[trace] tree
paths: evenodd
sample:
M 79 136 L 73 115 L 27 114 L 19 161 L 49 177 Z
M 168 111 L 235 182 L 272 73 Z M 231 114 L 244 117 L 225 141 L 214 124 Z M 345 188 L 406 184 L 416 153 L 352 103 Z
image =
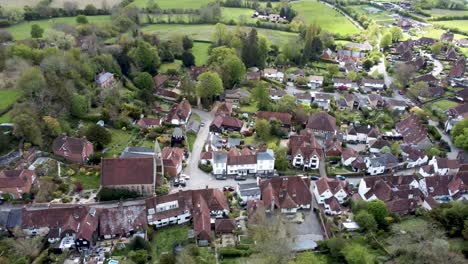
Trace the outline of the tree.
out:
M 327 71 L 330 76 L 330 77 L 334 77 L 339 71 L 339 66 L 335 64 L 330 64 L 326 66 Z
M 46 81 L 39 67 L 30 67 L 23 71 L 16 85 L 18 89 L 22 90 L 24 94 L 28 97 L 32 98 L 36 98 L 41 97 L 42 92 L 47 88 Z
M 143 73 L 138 73 L 136 77 L 134 79 L 135 86 L 141 90 L 152 90 L 154 87 L 154 81 L 152 77 L 149 73 L 145 72 L 141 72 Z
M 379 151 L 382 153 L 390 153 L 391 151 L 391 150 L 389 146 L 385 146 Z
M 223 84 L 221 79 L 217 73 L 215 72 L 207 71 L 209 72 L 202 73 L 198 78 L 198 83 L 196 87 L 197 95 L 198 96 L 203 100 L 208 103 L 211 103 L 215 97 L 221 95 L 223 92 Z
M 267 120 L 263 119 L 257 119 L 255 125 L 255 129 L 257 136 L 257 137 L 266 142 L 270 136 L 271 134 L 271 128 L 270 124 Z
M 348 244 L 344 249 L 344 256 L 348 264 L 374 264 L 375 259 L 373 255 L 369 252 L 367 248 L 359 244 Z
M 390 31 L 392 38 L 392 42 L 395 43 L 400 41 L 403 37 L 403 33 L 400 27 L 394 26 L 391 29 L 390 27 Z
M 362 65 L 365 70 L 368 71 L 372 68 L 373 64 L 374 64 L 372 60 L 366 59 L 365 61 L 364 59 L 363 65 Z
M 88 112 L 89 106 L 88 99 L 84 96 L 78 94 L 74 94 L 72 98 L 71 106 L 70 111 L 71 114 L 76 117 L 82 117 Z
M 414 66 L 409 64 L 401 63 L 396 66 L 396 68 L 394 74 L 395 84 L 397 88 L 404 88 L 408 85 L 409 81 L 413 76 L 415 72 L 416 71 Z
M 13 41 L 13 37 L 11 33 L 9 31 L 1 29 L 0 32 L 0 43 L 4 43 L 8 42 Z
M 12 111 L 12 116 L 14 121 L 14 127 L 13 132 L 15 136 L 23 139 L 36 145 L 41 146 L 43 142 L 41 129 L 39 121 L 40 119 L 32 105 L 21 104 L 16 106 Z
M 287 157 L 287 149 L 283 147 L 279 147 L 274 150 L 275 155 L 275 169 L 277 169 L 279 171 L 285 171 L 287 170 L 289 166 L 289 162 L 286 157 Z
M 154 13 L 158 10 L 160 10 L 160 8 L 158 4 L 157 4 L 155 0 L 148 0 L 146 4 L 146 8 L 149 13 Z
M 130 251 L 128 255 L 133 262 L 137 264 L 144 264 L 148 262 L 148 254 L 146 250 L 138 250 L 136 251 Z
M 358 74 L 354 71 L 349 71 L 347 74 L 347 78 L 352 81 L 356 81 L 358 77 Z
M 354 217 L 354 219 L 359 226 L 361 228 L 365 231 L 376 231 L 377 229 L 377 223 L 373 215 L 372 215 L 368 212 L 365 210 L 360 210 L 358 214 Z
M 321 40 L 319 36 L 321 30 L 320 27 L 315 24 L 313 24 L 308 27 L 306 31 L 304 42 L 305 42 L 304 47 L 302 53 L 302 62 L 305 63 L 309 62 L 313 60 L 317 60 L 319 56 L 323 51 L 323 45 Z
M 220 68 L 221 70 L 220 76 L 221 75 L 223 82 L 223 83 L 227 88 L 231 88 L 245 78 L 246 68 L 243 62 L 236 56 L 231 56 L 224 59 L 226 60 L 221 64 Z
M 393 142 L 395 143 L 392 143 L 391 147 L 391 151 L 392 155 L 395 155 L 393 156 L 398 157 L 400 155 L 401 151 L 400 144 L 397 142 Z
M 87 15 L 92 16 L 97 14 L 97 9 L 94 5 L 90 4 L 89 4 L 85 6 L 84 11 L 85 15 Z
M 286 95 L 279 99 L 276 105 L 277 109 L 276 110 L 280 112 L 292 113 L 294 112 L 296 108 L 296 104 L 295 99 L 293 96 L 289 95 Z
M 31 37 L 34 38 L 41 38 L 43 36 L 44 30 L 44 29 L 37 24 L 33 24 L 31 27 Z
M 184 51 L 181 57 L 183 65 L 186 67 L 190 67 L 195 65 L 195 59 L 194 55 L 190 52 L 188 51 Z
M 86 16 L 82 15 L 80 15 L 76 17 L 76 22 L 79 24 L 88 24 L 88 20 Z
M 88 140 L 89 140 L 95 144 L 96 148 L 101 149 L 106 145 L 110 143 L 112 139 L 111 133 L 106 129 L 105 128 L 95 124 L 94 124 L 90 126 L 89 126 L 85 133 Z
M 388 224 L 386 218 L 388 215 L 388 210 L 384 202 L 380 200 L 374 200 L 367 203 L 367 210 L 370 214 L 374 216 L 375 220 L 379 226 L 380 227 L 386 227 Z
M 193 41 L 189 36 L 185 35 L 182 40 L 183 49 L 186 50 L 192 49 L 193 47 Z
M 302 47 L 300 42 L 296 40 L 290 40 L 288 43 L 283 46 L 282 50 L 282 54 L 285 58 L 287 62 L 295 64 L 299 64 L 300 63 Z
M 156 73 L 156 70 L 159 66 L 161 62 L 158 54 L 158 50 L 154 47 L 153 47 L 148 43 L 143 41 L 139 41 L 136 47 L 131 49 L 128 54 L 135 64 L 141 71 L 146 71 L 152 74 Z
M 59 136 L 62 132 L 62 130 L 61 128 L 60 123 L 57 119 L 50 116 L 44 116 L 43 119 L 45 125 L 47 130 L 48 134 L 54 137 L 55 137 Z
M 433 55 L 436 55 L 440 53 L 443 46 L 443 43 L 439 41 L 431 45 L 431 51 Z
M 421 82 L 416 82 L 409 90 L 409 91 L 413 96 L 417 97 L 428 90 L 429 88 L 429 84 L 428 86 L 427 82 L 419 81 Z
M 391 33 L 387 33 L 383 35 L 380 42 L 380 48 L 385 49 L 387 49 L 392 43 L 392 35 Z
M 322 30 L 319 35 L 319 36 L 324 48 L 334 48 L 335 46 L 335 40 L 332 34 L 327 31 L 323 30 Z
M 259 110 L 268 110 L 270 106 L 271 102 L 270 101 L 269 93 L 266 86 L 261 84 L 260 84 L 256 86 L 253 92 L 252 97 L 257 103 L 257 106 Z
M 235 49 L 233 48 L 229 48 L 225 46 L 221 46 L 212 49 L 208 60 L 208 64 L 211 65 L 222 65 L 226 58 L 234 57 L 238 57 Z
M 461 122 L 456 123 L 452 130 L 451 135 L 452 133 L 452 139 L 455 145 L 456 146 L 465 150 L 468 150 L 468 119 L 466 118 L 460 121 Z

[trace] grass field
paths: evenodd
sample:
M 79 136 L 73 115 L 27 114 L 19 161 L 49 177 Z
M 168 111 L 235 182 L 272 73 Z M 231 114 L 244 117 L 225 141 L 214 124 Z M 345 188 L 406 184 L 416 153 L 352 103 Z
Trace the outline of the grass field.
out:
M 77 5 L 79 9 L 83 9 L 86 5 L 91 4 L 98 8 L 102 8 L 103 6 L 104 0 L 53 0 L 51 4 L 52 7 L 63 8 L 65 2 L 75 2 Z M 42 0 L 1 0 L 0 3 L 2 6 L 9 7 L 17 7 L 21 8 L 25 6 L 25 5 L 34 6 Z M 106 3 L 109 8 L 121 2 L 123 0 L 105 0 Z
M 309 23 L 315 23 L 324 29 L 333 33 L 337 33 L 345 35 L 354 34 L 359 32 L 359 29 L 352 24 L 348 19 L 336 11 L 330 8 L 324 4 L 317 2 L 308 1 L 306 2 L 302 2 L 292 3 L 292 7 L 298 12 L 298 16 L 294 19 L 302 19 Z
M 164 253 L 168 253 L 172 252 L 174 245 L 181 242 L 188 240 L 188 235 L 189 227 L 183 225 L 181 226 L 172 226 L 157 230 L 154 236 L 153 243 L 155 243 L 155 255 L 158 256 Z
M 434 103 L 432 104 L 433 108 L 434 106 L 444 111 L 448 110 L 450 108 L 454 107 L 458 105 L 459 104 L 453 101 L 447 100 L 442 100 Z
M 5 115 L 0 116 L 0 124 L 3 123 L 11 123 L 12 121 L 11 111 L 4 114 Z
M 170 63 L 165 63 L 160 66 L 159 71 L 163 73 L 167 72 L 167 70 L 172 69 L 178 70 L 181 66 L 182 65 L 182 61 L 180 60 L 175 60 L 174 62 Z
M 181 8 L 186 9 L 196 9 L 200 8 L 200 7 L 208 4 L 212 0 L 159 0 L 155 2 L 159 5 L 160 9 L 177 9 Z M 139 7 L 146 7 L 148 0 L 135 0 L 133 3 Z
M 251 17 L 255 10 L 251 9 L 241 8 L 227 8 L 223 7 L 222 10 L 222 21 L 225 22 L 230 22 L 231 20 L 237 22 L 242 22 L 255 23 L 256 21 L 257 20 Z
M 49 29 L 55 24 L 76 24 L 76 17 L 59 17 L 61 18 L 56 18 L 44 20 L 40 20 L 29 22 L 24 22 L 13 26 L 6 29 L 13 35 L 16 40 L 20 40 L 30 38 L 31 25 L 37 24 L 45 30 Z M 101 23 L 110 22 L 110 16 L 87 16 L 89 23 Z
M 94 189 L 98 189 L 100 186 L 100 176 L 95 174 L 96 172 L 92 171 L 89 175 L 86 175 L 86 173 L 76 173 L 78 174 L 71 177 L 73 183 L 77 182 L 81 183 L 84 190 Z
M 20 90 L 12 89 L 6 89 L 4 90 L 0 90 L 0 111 L 5 109 L 11 105 L 16 102 L 16 100 L 22 96 L 22 92 Z
M 129 144 L 132 138 L 131 132 L 130 131 L 126 131 L 115 129 L 109 129 L 110 133 L 111 133 L 112 137 L 111 143 L 107 146 L 107 151 L 104 155 L 107 157 L 112 157 L 116 155 L 120 155 L 120 154 Z
M 431 11 L 430 12 L 433 17 L 450 16 L 463 16 L 468 15 L 468 11 L 464 10 L 457 10 L 439 9 L 431 9 Z
M 450 28 L 456 28 L 463 31 L 468 32 L 468 20 L 452 20 L 448 21 L 434 21 L 433 23 L 435 24 L 444 26 Z
M 210 41 L 212 37 L 214 29 L 214 25 L 190 25 L 168 24 L 157 24 L 155 25 L 150 25 L 142 28 L 142 32 L 149 32 L 156 33 L 163 39 L 168 38 L 174 33 L 190 36 L 193 40 Z M 289 32 L 274 30 L 265 29 L 261 29 L 257 28 L 257 32 L 261 35 L 265 36 L 270 42 L 275 44 L 281 47 L 283 45 L 287 43 L 292 39 L 296 39 L 297 34 Z M 237 28 L 234 26 L 227 26 L 231 30 L 233 31 Z
M 194 45 L 192 49 L 192 52 L 195 57 L 195 61 L 197 66 L 201 66 L 206 64 L 208 60 L 208 49 L 210 45 L 209 43 L 199 42 L 194 42 Z
M 434 38 L 439 39 L 440 37 L 446 30 L 434 28 L 435 27 L 432 26 L 424 28 L 424 30 L 423 34 L 419 34 L 418 36 L 414 37 L 414 39 L 417 39 L 423 36 L 426 37 Z M 454 37 L 456 39 L 460 39 L 465 38 L 467 37 L 459 34 L 455 34 Z M 445 20 L 444 22 L 446 22 Z
M 389 12 L 383 10 L 377 11 L 378 9 L 369 5 L 351 5 L 347 7 L 349 7 L 357 13 L 361 15 L 364 15 L 373 20 L 377 23 L 383 25 L 389 25 L 395 22 L 396 20 L 394 17 L 390 16 Z M 377 12 L 371 12 L 368 10 L 374 10 Z

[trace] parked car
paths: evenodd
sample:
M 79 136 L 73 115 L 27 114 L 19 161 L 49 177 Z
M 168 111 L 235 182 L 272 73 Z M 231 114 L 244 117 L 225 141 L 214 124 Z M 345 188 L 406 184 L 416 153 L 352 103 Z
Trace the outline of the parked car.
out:
M 191 177 L 189 175 L 185 174 L 181 174 L 180 177 L 186 180 L 190 180 Z
M 202 127 L 206 126 L 205 125 L 205 123 L 203 122 L 199 125 Z
M 174 187 L 178 187 L 180 184 L 178 177 L 177 179 L 176 177 L 173 181 L 173 185 Z
M 238 181 L 242 181 L 247 180 L 246 176 L 235 176 L 235 180 Z
M 235 190 L 233 186 L 224 186 L 223 189 L 224 192 L 234 192 L 234 190 Z
M 178 179 L 180 186 L 185 187 L 186 187 L 186 180 L 184 178 L 180 178 Z
M 335 178 L 339 180 L 345 181 L 346 179 L 346 177 L 341 175 L 336 175 Z
M 310 176 L 310 180 L 315 181 L 319 180 L 320 178 L 317 176 Z

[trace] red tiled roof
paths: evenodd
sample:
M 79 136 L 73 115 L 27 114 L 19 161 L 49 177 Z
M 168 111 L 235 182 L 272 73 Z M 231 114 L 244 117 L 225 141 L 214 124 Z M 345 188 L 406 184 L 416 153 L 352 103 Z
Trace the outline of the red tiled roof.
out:
M 144 184 L 154 184 L 154 164 L 153 157 L 139 157 L 137 158 L 107 158 L 102 160 L 101 165 L 101 182 L 103 186 L 125 185 Z
M 186 121 L 191 111 L 191 106 L 188 100 L 184 99 L 181 102 L 173 106 L 168 114 L 167 113 L 166 120 L 169 122 L 174 119 L 184 121 Z
M 280 121 L 283 125 L 287 125 L 290 126 L 291 124 L 291 118 L 292 118 L 291 114 L 288 113 L 274 112 L 260 111 L 256 113 L 258 119 L 265 119 L 269 121 L 276 120 Z
M 157 126 L 161 125 L 161 120 L 156 118 L 146 118 L 144 117 L 139 120 L 137 124 L 141 127 L 143 127 L 145 128 L 153 126 Z
M 225 127 L 242 128 L 243 124 L 244 123 L 240 120 L 236 118 L 228 116 L 223 116 L 217 115 L 219 116 L 216 116 L 211 125 L 216 127 L 218 128 Z
M 264 204 L 269 205 L 274 201 L 276 207 L 280 208 L 284 205 L 288 209 L 292 204 L 292 202 L 298 205 L 303 205 L 310 204 L 312 199 L 311 194 L 309 189 L 310 183 L 308 179 L 304 179 L 301 177 L 278 177 L 267 180 L 260 182 L 261 200 L 263 200 Z
M 233 233 L 236 228 L 235 221 L 234 219 L 216 219 L 215 222 L 215 232 L 218 233 Z
M 396 124 L 396 128 L 398 131 L 403 137 L 404 142 L 407 144 L 417 144 L 427 138 L 427 132 L 426 128 L 421 122 L 417 116 L 413 114 Z
M 306 128 L 333 133 L 334 133 L 339 130 L 336 124 L 336 119 L 325 112 L 321 112 L 316 114 L 313 114 L 309 117 Z

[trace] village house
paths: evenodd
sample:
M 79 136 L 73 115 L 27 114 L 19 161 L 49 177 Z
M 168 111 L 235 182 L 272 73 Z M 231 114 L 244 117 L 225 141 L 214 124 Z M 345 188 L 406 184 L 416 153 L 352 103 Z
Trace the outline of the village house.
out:
M 360 43 L 352 42 L 348 42 L 344 47 L 345 49 L 350 50 L 356 50 L 361 52 L 365 52 L 370 51 L 373 49 L 372 45 L 366 42 L 367 43 Z
M 439 79 L 438 79 L 434 76 L 431 74 L 426 74 L 414 78 L 413 81 L 416 82 L 425 82 L 431 86 L 437 86 L 438 82 L 439 84 Z
M 161 157 L 163 162 L 164 168 L 164 173 L 171 177 L 176 177 L 181 173 L 183 165 L 183 161 L 185 158 L 184 154 L 184 150 L 182 148 L 172 147 L 164 147 L 161 152 Z
M 330 109 L 330 104 L 333 97 L 333 95 L 324 93 L 319 93 L 313 92 L 315 93 L 312 93 L 313 102 L 317 104 L 319 107 L 320 108 L 325 111 L 329 111 Z
M 236 187 L 236 192 L 237 196 L 241 199 L 241 204 L 246 204 L 250 201 L 257 200 L 259 200 L 261 196 L 260 188 L 257 183 L 239 183 Z
M 413 114 L 406 118 L 402 120 L 396 124 L 396 130 L 402 137 L 405 144 L 412 145 L 418 148 L 423 150 L 431 147 L 432 145 L 431 141 L 427 136 L 427 131 L 426 127 L 422 123 L 416 115 Z
M 382 79 L 363 79 L 361 82 L 361 86 L 364 90 L 368 92 L 375 91 L 381 91 L 385 89 L 385 81 Z
M 275 80 L 279 82 L 283 82 L 284 78 L 284 73 L 279 71 L 276 69 L 270 68 L 266 68 L 268 69 L 264 69 L 264 77 L 267 78 Z
M 428 168 L 425 167 L 421 168 L 419 172 L 422 176 L 427 177 L 435 175 L 453 175 L 457 173 L 460 167 L 460 164 L 458 159 L 439 158 L 439 157 L 434 156 L 428 163 Z
M 357 83 L 354 82 L 348 79 L 344 78 L 333 78 L 333 86 L 336 88 L 341 89 L 345 88 L 346 89 L 357 89 L 358 87 Z
M 312 197 L 310 190 L 310 180 L 307 178 L 297 177 L 286 177 L 277 177 L 266 180 L 260 181 L 261 199 L 265 206 L 266 212 L 272 212 L 276 209 L 285 214 L 294 214 L 301 209 L 311 209 Z
M 323 76 L 312 75 L 308 77 L 308 84 L 306 85 L 312 89 L 316 89 L 322 87 L 324 78 Z
M 456 40 L 455 42 L 457 46 L 462 47 L 468 47 L 468 39 L 458 39 L 460 40 Z
M 246 80 L 251 81 L 259 81 L 261 78 L 261 73 L 259 72 L 247 72 L 246 75 Z
M 256 153 L 245 148 L 240 152 L 235 148 L 231 148 L 229 153 L 217 151 L 212 153 L 212 159 L 213 175 L 217 176 L 217 177 L 225 175 L 233 175 L 237 177 L 244 177 L 248 175 L 256 175 L 260 176 L 265 175 L 270 175 L 274 173 L 275 158 L 274 153 L 270 148 L 265 151 L 260 151 Z
M 404 160 L 407 164 L 406 168 L 412 168 L 424 165 L 428 162 L 428 156 L 421 150 L 411 146 L 411 145 L 402 144 L 401 146 L 400 144 L 401 154 Z
M 180 103 L 174 105 L 166 116 L 164 121 L 175 125 L 185 125 L 188 121 L 192 112 L 192 108 L 190 103 L 189 102 L 189 101 L 184 98 Z
M 162 120 L 158 118 L 152 118 L 142 117 L 137 123 L 137 125 L 141 128 L 145 129 L 154 128 L 161 126 L 162 122 Z
M 243 122 L 240 120 L 234 117 L 226 116 L 216 116 L 210 125 L 210 132 L 222 133 L 224 131 L 237 131 L 237 132 L 241 131 L 241 130 L 243 126 Z
M 454 39 L 454 33 L 449 31 L 443 33 L 442 34 L 440 38 L 441 41 L 452 42 Z
M 343 148 L 341 156 L 341 162 L 343 165 L 344 166 L 351 166 L 353 161 L 359 156 L 358 152 L 352 148 L 348 148 Z
M 22 169 L 20 170 L 0 170 L 0 194 L 2 197 L 2 199 L 8 197 L 12 199 L 22 199 L 22 195 L 30 193 L 32 185 L 35 181 L 36 177 L 35 172 L 31 170 Z
M 347 182 L 342 180 L 334 179 L 329 179 L 326 177 L 321 177 L 315 184 L 313 191 L 314 195 L 318 204 L 324 204 L 326 200 L 332 197 L 336 198 L 340 204 L 343 204 L 348 196 L 347 187 Z
M 96 85 L 101 88 L 111 88 L 115 83 L 114 75 L 112 73 L 106 72 L 102 72 L 98 74 L 97 75 L 95 81 Z
M 447 132 L 451 131 L 455 124 L 467 117 L 468 117 L 468 103 L 463 103 L 446 111 L 448 118 L 445 124 L 445 131 Z M 468 89 L 464 89 L 467 90 L 468 92 Z
M 343 61 L 351 59 L 352 60 L 358 62 L 356 61 L 360 61 L 364 59 L 366 55 L 366 53 L 357 51 L 349 50 L 338 50 L 336 55 L 336 59 L 339 61 Z
M 55 156 L 59 156 L 71 162 L 82 164 L 86 163 L 91 155 L 94 153 L 92 143 L 85 138 L 80 138 L 70 137 L 63 135 L 58 137 L 53 141 L 52 146 L 53 151 Z
M 360 101 L 358 97 L 355 94 L 351 93 L 347 93 L 343 96 L 345 101 L 347 105 L 347 107 L 346 108 L 350 110 L 355 110 L 359 109 L 360 105 Z
M 378 108 L 382 108 L 384 105 L 384 101 L 382 97 L 380 95 L 376 94 L 369 94 L 367 98 L 370 106 L 375 109 Z
M 240 104 L 248 103 L 250 100 L 251 95 L 248 91 L 238 88 L 239 89 L 229 90 L 225 90 L 223 95 L 222 98 L 225 102 L 237 106 Z
M 324 50 L 321 55 L 320 58 L 322 60 L 330 62 L 335 62 L 332 50 L 328 48 Z
M 406 110 L 407 106 L 406 102 L 401 100 L 398 100 L 391 98 L 385 100 L 384 106 L 392 111 L 396 111 L 403 112 Z
M 219 104 L 216 110 L 215 116 L 231 116 L 233 112 L 233 106 L 232 104 L 227 102 L 224 102 Z
M 156 161 L 154 157 L 138 157 L 136 158 L 106 158 L 101 161 L 101 187 L 113 189 L 121 189 L 135 192 L 143 196 L 149 196 L 154 194 L 156 179 Z
M 461 78 L 464 76 L 466 69 L 466 60 L 464 56 L 460 56 L 452 65 L 453 65 L 450 71 L 449 72 L 448 77 L 453 78 Z
M 85 250 L 92 246 L 97 238 L 98 220 L 95 208 L 89 208 L 81 205 L 66 207 L 51 207 L 42 209 L 30 208 L 27 207 L 22 209 L 21 218 L 21 227 L 27 236 L 48 236 L 49 242 L 58 242 L 58 247 L 62 250 L 67 250 L 71 248 L 76 248 L 79 250 Z
M 325 112 L 318 112 L 320 113 L 312 114 L 310 115 L 306 126 L 307 129 L 311 129 L 316 135 L 324 136 L 326 134 L 336 134 L 339 130 L 336 123 L 336 118 L 332 116 Z
M 290 113 L 274 112 L 262 111 L 260 111 L 256 113 L 256 117 L 259 119 L 263 119 L 268 121 L 270 122 L 274 121 L 278 121 L 281 125 L 284 128 L 289 130 L 291 127 L 292 123 L 291 118 L 292 120 L 292 116 Z
M 384 153 L 371 158 L 367 157 L 365 159 L 366 164 L 367 168 L 367 172 L 371 175 L 375 175 L 382 174 L 397 166 L 398 166 L 398 160 L 396 157 L 389 153 Z
M 106 239 L 110 239 L 126 237 L 130 237 L 137 235 L 144 238 L 147 225 L 146 205 L 132 205 L 124 206 L 120 204 L 116 207 L 98 209 L 99 223 L 99 237 Z
M 341 157 L 342 153 L 342 141 L 337 138 L 336 135 L 333 135 L 333 136 L 326 139 L 325 142 L 324 152 L 326 157 Z
M 275 102 L 279 100 L 285 96 L 286 94 L 287 93 L 283 90 L 271 88 L 269 89 L 270 99 Z
M 468 176 L 466 171 L 457 173 L 456 175 L 434 175 L 436 176 L 422 178 L 419 182 L 422 191 L 425 195 L 433 198 L 439 202 L 448 202 L 452 200 L 466 200 L 468 193 Z
M 377 140 L 368 144 L 369 148 L 369 152 L 375 154 L 381 153 L 381 150 L 386 147 L 390 148 L 391 146 L 390 142 L 382 138 L 378 138 Z
M 316 139 L 312 130 L 307 129 L 300 131 L 299 135 L 293 135 L 289 138 L 288 147 L 288 153 L 291 157 L 291 161 L 293 166 L 305 169 L 318 169 L 320 163 L 323 156 L 323 148 Z
M 12 209 L 8 211 L 0 211 L 0 235 L 6 236 L 9 235 L 15 235 L 15 230 L 16 228 L 21 226 L 21 222 L 22 209 Z
M 416 41 L 415 44 L 418 46 L 430 46 L 436 43 L 437 41 L 436 39 L 427 37 L 422 37 Z
M 459 56 L 455 49 L 452 47 L 450 47 L 450 49 L 449 47 L 445 53 L 445 56 L 446 60 L 453 61 L 455 61 L 458 57 Z
M 380 131 L 376 128 L 371 127 L 370 125 L 366 126 L 355 125 L 351 125 L 347 128 L 345 136 L 346 141 L 352 144 L 359 143 L 363 143 L 370 144 L 376 141 L 380 134 Z
M 302 93 L 298 93 L 294 94 L 295 100 L 295 101 L 297 104 L 301 104 L 305 105 L 310 106 L 312 99 L 312 97 L 310 93 L 308 92 L 304 92 Z
M 128 146 L 130 147 L 126 147 L 119 157 L 123 158 L 140 157 L 152 157 L 155 155 L 154 150 L 153 148 L 139 147 L 132 147 Z
M 192 66 L 190 70 L 190 75 L 192 80 L 196 81 L 198 80 L 198 76 L 207 71 L 208 71 L 208 67 L 204 66 Z

